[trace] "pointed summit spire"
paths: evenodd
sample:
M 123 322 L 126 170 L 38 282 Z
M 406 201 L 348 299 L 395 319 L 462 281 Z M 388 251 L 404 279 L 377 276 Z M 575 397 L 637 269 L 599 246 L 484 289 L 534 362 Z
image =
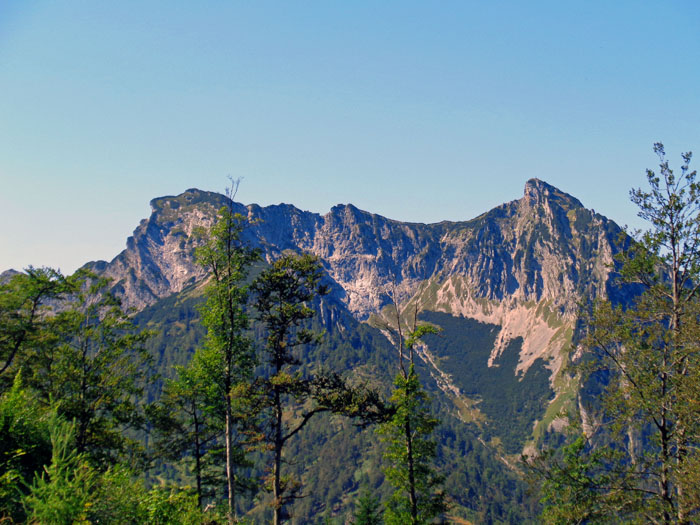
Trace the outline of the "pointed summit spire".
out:
M 528 204 L 532 206 L 544 203 L 545 201 L 554 202 L 566 209 L 579 207 L 583 207 L 582 203 L 576 198 L 541 180 L 536 178 L 532 178 L 526 182 L 524 190 L 524 199 Z

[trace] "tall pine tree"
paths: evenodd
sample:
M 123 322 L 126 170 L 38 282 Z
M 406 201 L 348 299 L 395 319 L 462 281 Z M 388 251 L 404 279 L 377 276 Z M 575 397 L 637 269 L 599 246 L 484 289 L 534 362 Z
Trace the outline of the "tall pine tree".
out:
M 235 521 L 236 466 L 241 460 L 242 450 L 237 438 L 240 419 L 235 416 L 235 389 L 243 382 L 251 381 L 255 359 L 252 341 L 246 332 L 249 325 L 249 318 L 246 310 L 247 294 L 246 283 L 251 266 L 260 257 L 258 251 L 247 245 L 241 237 L 248 224 L 247 218 L 234 212 L 234 199 L 239 181 L 235 181 L 227 193 L 228 205 L 219 211 L 218 219 L 209 231 L 204 244 L 196 250 L 197 262 L 209 272 L 210 278 L 206 288 L 206 302 L 201 311 L 202 322 L 207 329 L 206 343 L 195 358 L 200 361 L 203 369 L 207 370 L 208 380 L 216 391 L 216 401 L 220 407 L 218 413 L 224 425 L 225 463 L 227 486 L 227 503 L 229 524 Z
M 399 371 L 394 382 L 394 389 L 390 400 L 393 410 L 393 416 L 379 427 L 378 432 L 387 445 L 387 450 L 384 456 L 386 463 L 384 470 L 388 480 L 394 488 L 385 512 L 385 522 L 390 525 L 419 524 L 428 523 L 447 509 L 445 497 L 440 487 L 444 477 L 435 472 L 433 464 L 437 443 L 429 437 L 439 422 L 430 415 L 428 398 L 423 389 L 415 369 L 415 347 L 423 336 L 439 331 L 433 325 L 417 323 L 417 305 L 413 312 L 411 323 L 407 334 L 398 301 L 394 300 L 396 327 L 387 326 L 393 333 L 397 344 Z M 404 351 L 408 352 L 409 367 L 407 372 L 404 363 Z

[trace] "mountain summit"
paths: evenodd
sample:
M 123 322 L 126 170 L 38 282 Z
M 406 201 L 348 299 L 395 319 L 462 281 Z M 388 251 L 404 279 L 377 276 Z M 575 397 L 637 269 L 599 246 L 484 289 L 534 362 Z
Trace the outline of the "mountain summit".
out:
M 326 215 L 305 212 L 286 204 L 265 207 L 236 205 L 237 211 L 259 221 L 248 234 L 249 241 L 263 248 L 269 259 L 286 249 L 307 251 L 321 257 L 329 274 L 342 289 L 347 306 L 358 318 L 365 319 L 386 304 L 385 289 L 394 282 L 404 298 L 411 297 L 425 280 L 444 281 L 453 276 L 467 277 L 473 297 L 500 301 L 549 299 L 570 311 L 576 301 L 571 295 L 591 285 L 596 291 L 606 284 L 614 242 L 620 230 L 615 224 L 585 208 L 577 199 L 538 179 L 531 179 L 526 184 L 523 198 L 500 206 L 469 221 L 426 224 L 399 222 L 361 210 L 350 204 L 334 206 Z M 193 263 L 193 248 L 198 242 L 190 235 L 199 226 L 209 226 L 226 199 L 221 195 L 191 188 L 179 196 L 163 197 L 151 201 L 152 215 L 142 222 L 127 242 L 127 248 L 112 261 L 90 264 L 116 280 L 126 305 L 141 308 L 203 277 L 202 271 Z

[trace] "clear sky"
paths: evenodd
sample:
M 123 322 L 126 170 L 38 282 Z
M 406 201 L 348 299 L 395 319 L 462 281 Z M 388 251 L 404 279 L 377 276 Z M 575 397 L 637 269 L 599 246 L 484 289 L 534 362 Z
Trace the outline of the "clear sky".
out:
M 644 185 L 644 168 L 657 166 L 651 144 L 663 140 L 673 166 L 680 166 L 680 152 L 695 149 L 700 157 L 700 1 L 535 1 L 347 2 L 120 1 L 116 2 L 3 0 L 0 4 L 0 269 L 47 265 L 70 272 L 88 260 L 114 258 L 141 219 L 150 215 L 149 199 L 179 193 L 192 187 L 222 192 L 229 176 L 243 178 L 238 200 L 264 205 L 284 202 L 324 214 L 335 204 L 348 203 L 395 219 L 420 222 L 467 220 L 501 203 L 521 197 L 526 179 L 540 177 L 622 224 L 639 225 L 627 196 L 630 187 Z

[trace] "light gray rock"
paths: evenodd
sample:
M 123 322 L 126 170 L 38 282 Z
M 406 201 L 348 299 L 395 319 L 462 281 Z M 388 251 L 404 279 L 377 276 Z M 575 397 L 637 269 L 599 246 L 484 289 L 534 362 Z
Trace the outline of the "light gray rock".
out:
M 548 301 L 563 315 L 571 315 L 583 294 L 604 295 L 610 291 L 610 273 L 620 228 L 604 217 L 584 208 L 579 201 L 542 181 L 533 179 L 526 183 L 523 198 L 504 204 L 469 221 L 428 224 L 400 222 L 360 210 L 350 204 L 335 206 L 325 215 L 302 211 L 288 204 L 265 207 L 235 204 L 236 210 L 257 222 L 246 235 L 250 242 L 262 248 L 266 259 L 271 260 L 287 249 L 307 251 L 319 256 L 335 284 L 334 293 L 358 319 L 364 320 L 388 303 L 387 290 L 395 286 L 400 298 L 407 301 L 425 281 L 445 282 L 452 276 L 460 276 L 464 295 L 476 299 L 522 303 Z M 191 189 L 178 196 L 153 199 L 151 216 L 140 224 L 128 240 L 126 249 L 110 262 L 89 263 L 91 268 L 113 279 L 118 293 L 127 307 L 140 309 L 205 277 L 204 271 L 194 263 L 193 251 L 200 241 L 192 233 L 199 227 L 208 228 L 226 199 L 222 195 Z

